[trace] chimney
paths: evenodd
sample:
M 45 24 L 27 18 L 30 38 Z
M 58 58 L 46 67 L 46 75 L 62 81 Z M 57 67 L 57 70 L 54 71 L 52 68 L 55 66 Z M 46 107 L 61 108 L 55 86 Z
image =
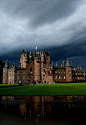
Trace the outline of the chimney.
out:
M 63 62 L 63 68 L 64 66 L 64 60 Z
M 58 67 L 58 63 L 56 61 L 56 67 Z
M 70 61 L 71 67 L 72 65 L 72 61 Z

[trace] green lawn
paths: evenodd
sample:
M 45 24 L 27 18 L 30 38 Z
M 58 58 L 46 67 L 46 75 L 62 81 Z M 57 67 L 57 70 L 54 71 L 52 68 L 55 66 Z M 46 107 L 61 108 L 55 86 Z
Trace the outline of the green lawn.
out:
M 0 88 L 0 95 L 21 95 L 26 96 L 39 95 L 43 95 L 47 96 L 48 95 L 52 96 L 57 95 L 86 95 L 86 83 L 66 83 L 62 84 L 50 84 L 46 85 L 48 84 L 44 85 L 45 84 L 41 85 L 32 85 L 18 86 L 6 88 Z M 1 84 L 0 86 L 2 86 Z

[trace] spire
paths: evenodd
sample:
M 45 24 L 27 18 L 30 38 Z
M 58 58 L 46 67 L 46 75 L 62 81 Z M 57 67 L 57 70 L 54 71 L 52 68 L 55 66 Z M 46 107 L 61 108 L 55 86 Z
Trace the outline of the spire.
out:
M 30 56 L 31 54 L 31 49 L 30 51 Z
M 68 58 L 67 57 L 67 61 L 65 66 L 71 66 L 71 65 Z

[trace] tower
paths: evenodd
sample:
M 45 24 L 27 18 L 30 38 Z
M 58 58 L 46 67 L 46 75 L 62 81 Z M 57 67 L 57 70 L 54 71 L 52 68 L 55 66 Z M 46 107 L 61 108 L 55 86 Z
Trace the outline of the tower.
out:
M 3 82 L 4 84 L 8 83 L 8 71 L 9 65 L 8 60 L 7 60 L 3 69 Z
M 72 67 L 71 62 L 70 64 L 68 57 L 67 60 L 65 67 L 66 67 L 66 81 L 70 82 L 73 81 L 72 71 Z
M 20 64 L 21 68 L 26 68 L 26 63 L 28 60 L 28 55 L 27 50 L 22 50 L 21 56 L 20 59 Z
M 40 81 L 41 75 L 41 62 L 39 54 L 39 52 L 36 57 L 34 59 L 34 80 L 36 81 Z
M 41 57 L 41 81 L 44 82 L 43 79 L 43 70 L 44 58 L 44 54 L 42 50 Z

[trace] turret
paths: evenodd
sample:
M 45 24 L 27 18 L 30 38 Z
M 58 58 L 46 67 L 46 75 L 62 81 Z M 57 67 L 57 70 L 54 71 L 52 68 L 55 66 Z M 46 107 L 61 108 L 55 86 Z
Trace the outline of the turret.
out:
M 40 81 L 41 75 L 41 67 L 40 58 L 39 57 L 35 57 L 34 60 L 34 77 L 35 75 L 34 80 L 36 81 Z
M 21 68 L 26 68 L 26 63 L 27 59 L 26 55 L 27 57 L 27 51 L 22 50 L 21 56 L 20 59 Z
M 5 85 L 8 81 L 8 71 L 9 65 L 8 60 L 7 60 L 3 69 L 3 82 Z
M 31 59 L 32 58 L 31 49 L 30 51 L 29 58 Z
M 5 64 L 4 68 L 8 68 L 9 66 L 8 59 Z
M 73 81 L 72 71 L 72 67 L 70 63 L 68 57 L 67 60 L 65 67 L 66 67 L 66 81 L 70 82 Z
M 58 64 L 56 61 L 56 66 L 57 68 Z
M 51 60 L 50 53 L 48 59 L 49 57 L 49 63 L 51 63 Z
M 25 52 L 25 56 L 24 54 L 25 60 L 23 61 L 27 62 L 28 60 L 28 54 L 26 49 Z

